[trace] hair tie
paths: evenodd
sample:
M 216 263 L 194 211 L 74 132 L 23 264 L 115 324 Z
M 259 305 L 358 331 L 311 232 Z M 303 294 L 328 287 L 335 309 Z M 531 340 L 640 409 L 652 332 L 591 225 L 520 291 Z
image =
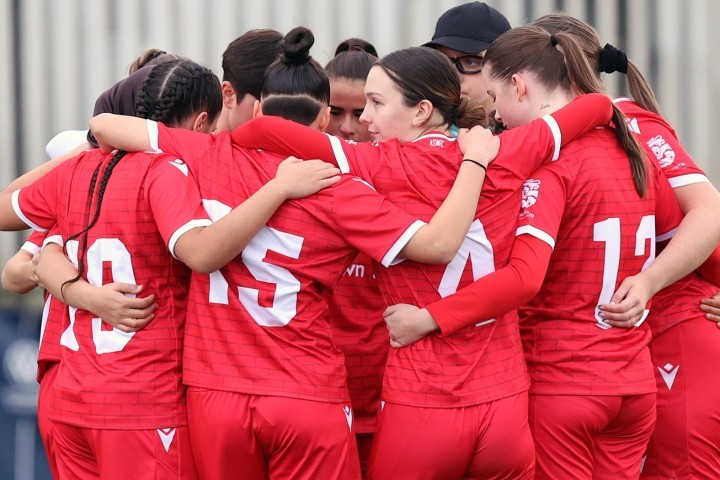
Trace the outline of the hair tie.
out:
M 163 55 L 166 55 L 167 53 L 166 51 L 162 50 L 158 50 L 152 54 L 147 60 L 146 63 L 151 61 Z
M 598 71 L 606 73 L 612 73 L 617 71 L 626 74 L 628 69 L 628 61 L 626 53 L 607 43 L 601 52 L 598 59 Z
M 556 34 L 551 34 L 550 37 L 550 42 L 552 47 L 556 47 L 558 44 L 557 39 L 555 35 Z

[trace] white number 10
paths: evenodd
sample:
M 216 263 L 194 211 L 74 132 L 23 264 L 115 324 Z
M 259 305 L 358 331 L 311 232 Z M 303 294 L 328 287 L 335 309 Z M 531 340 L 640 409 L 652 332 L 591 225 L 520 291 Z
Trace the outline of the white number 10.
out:
M 112 281 L 132 284 L 136 283 L 129 252 L 125 246 L 118 238 L 102 238 L 97 240 L 87 249 L 87 282 L 96 287 L 101 287 L 103 283 L 103 262 L 111 262 Z M 92 318 L 92 337 L 98 354 L 118 352 L 123 350 L 136 332 L 126 333 L 114 328 L 110 330 L 102 330 L 102 320 L 98 318 Z M 74 332 L 77 308 L 69 307 L 70 326 L 61 335 L 60 344 L 75 351 L 79 351 L 79 344 Z M 71 240 L 67 242 L 68 258 L 78 268 L 78 241 Z M 125 294 L 134 298 L 135 294 Z

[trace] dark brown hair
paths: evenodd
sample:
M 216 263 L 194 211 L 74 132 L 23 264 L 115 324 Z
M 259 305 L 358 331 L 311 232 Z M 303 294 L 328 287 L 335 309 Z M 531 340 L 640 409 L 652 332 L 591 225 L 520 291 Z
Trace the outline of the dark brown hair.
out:
M 222 56 L 223 81 L 229 81 L 236 93 L 236 99 L 239 104 L 245 94 L 249 93 L 257 99 L 260 98 L 265 72 L 270 65 L 277 59 L 280 53 L 283 36 L 277 31 L 269 29 L 256 29 L 247 32 L 229 44 Z
M 371 68 L 378 59 L 377 53 L 373 45 L 364 40 L 356 38 L 351 38 L 341 42 L 338 46 L 334 57 L 326 64 L 325 71 L 329 78 L 343 78 L 351 80 L 358 80 L 365 81 Z
M 547 88 L 563 88 L 578 95 L 586 93 L 604 93 L 604 87 L 578 43 L 572 35 L 565 33 L 551 34 L 538 26 L 525 26 L 512 29 L 496 39 L 486 52 L 484 62 L 493 78 L 501 79 L 507 81 L 515 74 L 521 71 L 531 72 Z M 613 120 L 618 138 L 629 159 L 636 190 L 643 197 L 647 187 L 648 167 L 646 161 L 645 152 L 631 131 L 622 112 L 613 104 Z
M 425 99 L 431 102 L 433 109 L 441 114 L 444 122 L 449 125 L 453 124 L 461 128 L 470 128 L 476 125 L 485 125 L 486 113 L 482 107 L 472 99 L 462 96 L 459 77 L 456 70 L 445 55 L 438 51 L 427 47 L 413 47 L 396 51 L 382 58 L 376 63 L 392 80 L 402 95 L 404 103 L 411 107 Z
M 543 28 L 551 33 L 567 33 L 573 36 L 579 43 L 599 77 L 601 71 L 600 64 L 600 59 L 604 49 L 594 28 L 581 20 L 563 13 L 553 13 L 539 18 L 532 24 Z M 640 70 L 632 61 L 627 60 L 627 68 L 626 77 L 631 97 L 643 108 L 654 113 L 661 115 L 659 104 L 652 89 Z
M 309 51 L 314 43 L 314 37 L 311 31 L 304 27 L 297 27 L 289 32 L 284 38 L 282 44 L 282 52 L 278 59 L 267 68 L 260 96 L 262 103 L 263 114 L 278 116 L 307 125 L 311 124 L 317 117 L 321 109 L 329 106 L 330 96 L 330 89 L 329 80 L 322 67 L 310 56 Z

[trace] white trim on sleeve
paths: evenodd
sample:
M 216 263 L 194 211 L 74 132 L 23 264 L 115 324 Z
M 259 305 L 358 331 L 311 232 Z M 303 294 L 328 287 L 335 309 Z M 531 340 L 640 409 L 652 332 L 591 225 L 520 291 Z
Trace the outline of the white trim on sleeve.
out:
M 656 235 L 656 242 L 662 242 L 670 239 L 673 238 L 678 229 L 679 228 L 675 228 L 665 233 L 658 235 Z
M 341 140 L 333 135 L 325 134 L 328 136 L 336 161 L 341 172 L 345 174 L 350 173 L 350 168 L 348 160 L 342 147 Z
M 552 236 L 536 227 L 529 225 L 525 225 L 517 228 L 515 236 L 519 236 L 523 234 L 528 234 L 548 244 L 554 251 L 555 245 L 555 240 Z
M 150 120 L 146 120 L 147 130 L 149 141 L 150 147 L 150 151 L 157 153 L 164 153 L 159 148 L 159 138 L 158 127 L 157 122 Z
M 32 255 L 40 251 L 41 247 L 32 242 L 28 241 L 24 242 L 20 249 L 29 253 Z
M 53 243 L 60 246 L 64 246 L 64 241 L 61 235 L 57 234 L 59 235 L 53 235 L 47 236 L 44 240 L 42 245 L 42 249 L 44 249 L 48 244 Z
M 188 222 L 182 226 L 177 229 L 172 235 L 168 243 L 168 248 L 170 252 L 173 257 L 179 260 L 175 253 L 174 249 L 177 242 L 182 235 L 195 228 L 204 227 L 211 225 L 212 221 L 208 219 L 195 219 Z
M 542 118 L 547 124 L 553 136 L 554 142 L 554 151 L 552 161 L 556 161 L 559 157 L 561 146 L 562 140 L 562 136 L 560 128 L 555 118 L 550 115 L 544 115 Z
M 382 259 L 381 264 L 386 267 L 400 263 L 405 259 L 397 258 L 400 252 L 417 232 L 421 228 L 427 224 L 419 220 L 418 220 L 411 224 L 408 228 L 391 247 Z
M 19 204 L 19 198 L 20 188 L 11 194 L 12 207 L 17 216 L 27 225 L 35 230 L 43 232 L 47 231 L 46 229 L 42 228 L 31 221 L 22 211 Z
M 696 173 L 697 174 L 690 174 L 669 178 L 667 178 L 672 188 L 676 188 L 688 185 L 700 183 L 710 183 L 709 179 L 705 175 Z

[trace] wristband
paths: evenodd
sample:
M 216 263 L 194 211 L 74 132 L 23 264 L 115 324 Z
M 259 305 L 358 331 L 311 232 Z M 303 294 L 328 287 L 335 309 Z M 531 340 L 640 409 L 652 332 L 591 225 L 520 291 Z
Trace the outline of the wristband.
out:
M 468 158 L 465 158 L 461 161 L 464 162 L 470 162 L 478 166 L 484 170 L 486 173 L 487 171 L 487 166 L 484 165 L 479 162 Z

